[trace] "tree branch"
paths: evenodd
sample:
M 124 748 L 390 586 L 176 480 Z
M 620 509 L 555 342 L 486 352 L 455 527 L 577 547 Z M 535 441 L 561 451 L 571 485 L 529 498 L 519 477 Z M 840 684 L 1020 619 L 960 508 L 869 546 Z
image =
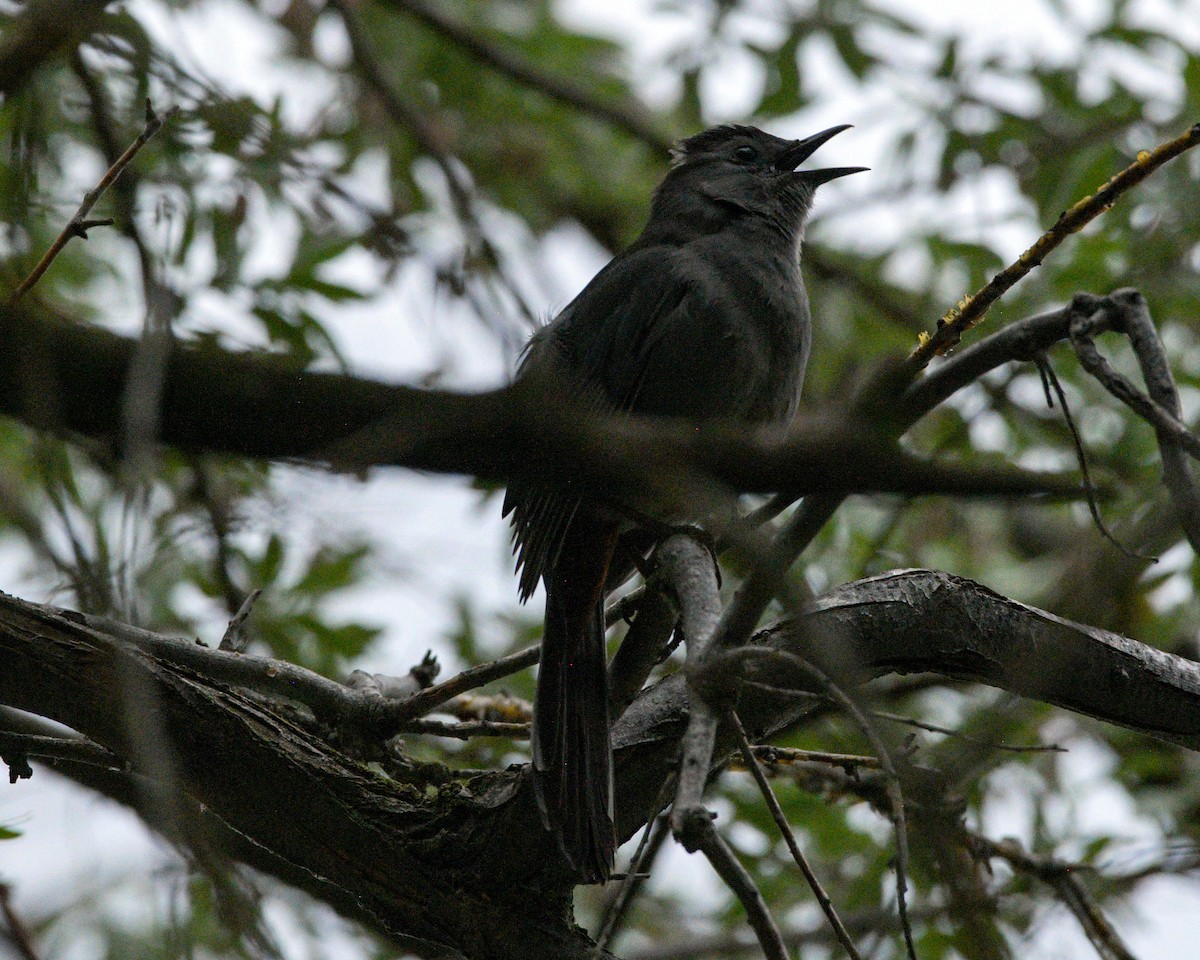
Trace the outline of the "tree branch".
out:
M 238 656 L 160 637 L 159 644 L 194 648 L 207 658 L 184 666 L 76 614 L 0 596 L 0 701 L 66 724 L 136 766 L 128 775 L 90 767 L 90 777 L 148 776 L 133 745 L 119 689 L 133 689 L 152 710 L 173 754 L 173 792 L 195 808 L 216 814 L 231 854 L 294 884 L 399 940 L 419 955 L 453 952 L 473 958 L 522 956 L 587 958 L 591 945 L 568 922 L 571 875 L 558 861 L 552 839 L 543 830 L 527 780 L 519 770 L 487 774 L 428 793 L 382 777 L 324 739 L 324 730 L 237 688 L 234 678 L 210 678 L 207 663 Z M 997 595 L 977 584 L 939 572 L 899 571 L 844 586 L 812 602 L 802 617 L 780 623 L 756 637 L 756 644 L 809 656 L 807 637 L 835 633 L 867 675 L 934 671 L 950 677 L 987 683 L 1195 749 L 1200 748 L 1200 666 L 1133 641 L 1056 617 Z M 686 680 L 678 675 L 645 690 L 614 725 L 617 829 L 623 839 L 641 828 L 677 762 L 687 714 Z M 813 705 L 747 685 L 738 703 L 739 716 L 752 740 L 761 740 L 800 719 Z M 733 730 L 719 726 L 711 763 L 724 764 L 737 749 Z M 753 679 L 778 680 L 777 664 L 756 675 Z
M 800 847 L 769 782 L 761 767 L 736 713 L 731 713 L 730 717 L 743 761 L 752 774 L 767 805 L 768 809 L 793 857 L 842 947 L 852 960 L 861 960 L 861 956 L 824 888 Z
M 1108 180 L 1099 190 L 1075 203 L 1013 263 L 997 274 L 977 292 L 965 298 L 939 320 L 936 331 L 931 335 L 926 334 L 906 362 L 906 369 L 913 375 L 928 364 L 930 360 L 957 345 L 963 334 L 979 321 L 991 306 L 1018 281 L 1042 263 L 1045 257 L 1066 239 L 1113 206 L 1122 195 L 1144 180 L 1165 163 L 1200 143 L 1200 123 L 1196 123 L 1176 139 L 1161 144 L 1150 151 L 1140 151 L 1134 162 Z
M 94 226 L 110 225 L 114 222 L 111 218 L 96 220 L 86 219 L 88 213 L 103 194 L 117 179 L 141 149 L 157 132 L 177 108 L 173 108 L 161 116 L 153 110 L 151 103 L 147 99 L 145 125 L 140 134 L 112 164 L 97 184 L 86 194 L 77 211 L 27 277 L 15 289 L 7 300 L 10 306 L 20 300 L 41 278 L 58 255 L 73 237 L 87 238 L 87 230 Z
M 383 0 L 387 5 L 406 12 L 475 59 L 513 80 L 563 104 L 605 121 L 625 131 L 666 157 L 672 145 L 671 140 L 660 133 L 640 106 L 630 101 L 611 103 L 596 98 L 588 87 L 565 77 L 554 75 L 534 65 L 515 53 L 485 39 L 473 30 L 447 16 L 427 0 Z
M 1065 862 L 1055 858 L 1039 856 L 1025 850 L 1013 840 L 994 841 L 977 833 L 971 833 L 970 838 L 977 857 L 1005 859 L 1016 871 L 1035 877 L 1050 886 L 1063 904 L 1077 919 L 1085 935 L 1095 948 L 1101 960 L 1135 960 L 1134 956 L 1105 916 L 1097 903 L 1079 877 L 1079 865 Z
M 375 465 L 393 465 L 500 480 L 522 479 L 547 484 L 569 481 L 598 496 L 653 513 L 673 507 L 690 516 L 729 506 L 723 490 L 837 490 L 1008 495 L 1041 492 L 1079 496 L 1077 477 L 1011 469 L 932 464 L 903 452 L 852 422 L 810 422 L 786 434 L 776 429 L 747 430 L 744 425 L 714 424 L 698 429 L 673 421 L 598 415 L 558 380 L 527 378 L 509 387 L 472 395 L 383 384 L 345 375 L 299 370 L 283 358 L 174 344 L 167 355 L 159 439 L 181 449 L 333 465 L 358 470 Z M 0 411 L 37 428 L 116 441 L 122 426 L 122 402 L 137 343 L 104 331 L 49 319 L 21 307 L 0 308 Z

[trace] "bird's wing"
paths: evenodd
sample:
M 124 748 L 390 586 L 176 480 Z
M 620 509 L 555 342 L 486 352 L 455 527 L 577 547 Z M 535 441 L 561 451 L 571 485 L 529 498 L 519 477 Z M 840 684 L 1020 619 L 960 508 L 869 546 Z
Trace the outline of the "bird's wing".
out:
M 630 249 L 603 269 L 574 301 L 531 341 L 518 376 L 537 370 L 555 370 L 579 399 L 596 408 L 699 420 L 733 413 L 720 405 L 728 402 L 732 356 L 720 347 L 731 331 L 711 302 L 714 292 L 703 276 L 677 247 L 652 246 Z M 567 526 L 580 501 L 566 493 L 513 484 L 505 495 L 504 514 L 511 513 L 522 597 L 527 598 L 557 558 Z
M 747 323 L 742 305 L 752 298 L 730 271 L 717 268 L 720 257 L 685 246 L 654 245 L 632 249 L 609 264 L 544 333 L 547 344 L 578 380 L 597 385 L 610 408 L 644 415 L 686 418 L 693 421 L 742 415 L 739 407 L 751 385 L 746 378 L 755 370 L 765 370 L 768 360 L 754 323 Z

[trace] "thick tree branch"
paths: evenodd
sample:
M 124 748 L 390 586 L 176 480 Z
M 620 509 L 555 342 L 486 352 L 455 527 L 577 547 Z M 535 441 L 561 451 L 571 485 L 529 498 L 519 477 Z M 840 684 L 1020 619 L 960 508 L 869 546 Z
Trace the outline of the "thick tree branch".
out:
M 988 371 L 1010 361 L 1027 359 L 1068 338 L 1073 321 L 1089 317 L 1094 331 L 1119 327 L 1127 314 L 1146 310 L 1139 291 L 1122 288 L 1106 298 L 1080 293 L 1066 307 L 1020 320 L 955 356 L 919 380 L 909 383 L 911 365 L 887 372 L 853 399 L 851 406 L 861 417 L 881 419 L 896 436 L 902 435 L 925 414 Z M 785 583 L 787 571 L 846 498 L 840 493 L 822 493 L 806 498 L 777 535 L 770 549 L 756 558 L 751 572 L 726 610 L 721 630 L 724 645 L 738 646 L 751 634 L 768 605 Z M 779 495 L 755 518 L 758 523 L 788 506 L 788 498 Z
M 1076 478 L 1008 469 L 932 464 L 908 455 L 854 422 L 810 423 L 787 433 L 714 423 L 698 431 L 682 423 L 596 415 L 563 383 L 529 378 L 510 387 L 472 395 L 388 385 L 344 375 L 306 371 L 278 357 L 174 345 L 167 356 L 159 439 L 180 448 L 355 468 L 392 465 L 501 480 L 524 479 L 543 483 L 566 482 L 651 513 L 673 507 L 690 516 L 728 503 L 719 490 L 787 490 L 796 494 L 818 490 L 882 490 L 912 493 L 1022 494 L 1036 491 L 1078 496 Z M 18 306 L 0 309 L 0 412 L 39 428 L 116 442 L 122 426 L 122 400 L 137 342 L 100 330 L 51 319 Z
M 542 827 L 527 782 L 520 772 L 505 771 L 457 783 L 433 795 L 381 777 L 325 741 L 323 729 L 208 675 L 201 659 L 186 668 L 84 621 L 80 616 L 0 596 L 0 701 L 64 723 L 136 766 L 130 775 L 146 777 L 120 690 L 131 690 L 154 715 L 173 758 L 174 794 L 219 816 L 243 843 L 230 852 L 373 924 L 424 956 L 448 949 L 472 957 L 525 957 L 583 957 L 591 952 L 586 940 L 571 930 L 567 899 L 571 883 Z M 1073 623 L 1004 598 L 970 581 L 931 571 L 903 571 L 849 584 L 815 600 L 803 616 L 763 631 L 756 643 L 808 656 L 806 636 L 836 635 L 869 675 L 926 671 L 987 683 L 1196 749 L 1200 746 L 1200 666 L 1122 637 Z M 623 838 L 640 829 L 676 764 L 688 709 L 684 678 L 678 675 L 643 692 L 614 726 L 618 831 Z M 737 709 L 750 737 L 757 741 L 796 721 L 812 704 L 747 685 Z M 723 724 L 717 733 L 712 764 L 724 764 L 737 748 L 734 733 Z M 761 678 L 779 683 L 781 670 L 774 661 Z M 214 660 L 236 655 L 197 648 Z M 111 775 L 93 766 L 92 776 Z

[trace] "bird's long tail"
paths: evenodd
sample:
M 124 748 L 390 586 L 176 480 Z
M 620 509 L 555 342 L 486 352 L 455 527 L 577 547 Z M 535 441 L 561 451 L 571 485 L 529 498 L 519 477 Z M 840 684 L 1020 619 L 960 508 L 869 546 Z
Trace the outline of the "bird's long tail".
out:
M 613 786 L 608 707 L 608 691 L 603 602 L 606 576 L 617 537 L 615 525 L 581 508 L 572 519 L 547 582 L 546 616 L 534 711 L 532 741 L 535 788 L 542 817 L 548 829 L 557 834 L 563 853 L 585 882 L 604 882 L 612 871 L 616 846 L 613 819 Z

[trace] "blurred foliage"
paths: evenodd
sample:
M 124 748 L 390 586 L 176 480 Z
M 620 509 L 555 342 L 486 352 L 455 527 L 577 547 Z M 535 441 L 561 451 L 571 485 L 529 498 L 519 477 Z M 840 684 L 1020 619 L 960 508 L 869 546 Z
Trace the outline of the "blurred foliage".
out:
M 272 349 L 302 367 L 345 367 L 336 328 L 346 317 L 386 311 L 407 278 L 428 277 L 437 294 L 474 312 L 490 350 L 513 351 L 532 317 L 562 304 L 547 282 L 547 234 L 572 223 L 608 252 L 635 237 L 665 159 L 660 149 L 598 113 L 546 93 L 555 80 L 569 80 L 606 108 L 644 113 L 664 140 L 721 119 L 749 119 L 794 134 L 820 122 L 854 122 L 875 153 L 870 180 L 822 196 L 805 252 L 806 274 L 818 326 L 805 403 L 837 405 L 884 357 L 903 352 L 960 296 L 976 288 L 1070 206 L 1147 148 L 1200 119 L 1200 50 L 1172 25 L 1190 9 L 1186 0 L 1030 3 L 1051 42 L 1033 43 L 1031 30 L 955 27 L 919 2 L 664 0 L 640 5 L 659 43 L 633 57 L 623 43 L 582 30 L 550 0 L 437 0 L 436 9 L 549 84 L 517 81 L 392 0 L 145 0 L 115 4 L 76 58 L 54 60 L 0 110 L 0 274 L 10 286 L 25 275 L 108 163 L 106 142 L 123 148 L 142 126 L 143 101 L 180 110 L 96 211 L 119 216 L 117 228 L 70 245 L 35 291 L 88 322 L 138 330 L 162 289 L 175 336 Z M 382 545 L 365 537 L 295 529 L 276 493 L 281 468 L 158 452 L 151 460 L 0 425 L 0 533 L 42 595 L 160 629 L 216 638 L 251 589 L 266 588 L 249 623 L 254 648 L 339 677 L 354 663 L 369 667 L 381 626 L 345 616 L 348 600 L 385 567 Z M 931 566 L 978 579 L 1017 599 L 1194 656 L 1200 568 L 1164 511 L 1152 430 L 1117 408 L 1061 348 L 1052 355 L 1093 463 L 1121 484 L 1101 510 L 1120 542 L 1160 563 L 1121 554 L 1092 528 L 1082 506 L 994 505 L 933 500 L 853 500 L 821 534 L 799 571 L 817 590 L 897 566 Z M 879 708 L 956 729 L 974 740 L 915 730 L 908 760 L 939 772 L 961 797 L 970 829 L 1016 831 L 1031 851 L 1096 866 L 1091 891 L 1107 907 L 1136 887 L 1119 878 L 1150 862 L 1183 871 L 1200 832 L 1200 760 L 1185 751 L 977 688 L 943 684 L 900 690 Z M 1200 413 L 1200 156 L 1172 162 L 1009 292 L 980 332 L 1087 292 L 1135 286 L 1146 294 L 1172 356 L 1189 417 Z M 868 937 L 875 958 L 895 957 L 892 824 L 859 796 L 814 776 L 778 777 L 780 800 L 840 911 L 878 913 L 887 933 Z M 119 888 L 37 919 L 50 944 L 92 936 L 99 956 L 250 956 L 264 951 L 220 918 L 218 885 L 194 871 L 169 900 L 131 920 Z M 1060 410 L 1048 409 L 1035 369 L 998 370 L 919 424 L 912 447 L 950 457 L 1001 456 L 1013 462 L 1070 467 L 1075 458 Z M 820 919 L 746 773 L 725 772 L 717 784 L 723 826 L 785 926 L 820 930 Z M 740 929 L 745 919 L 729 895 L 697 901 L 679 878 L 658 878 L 636 903 L 616 949 Z M 920 957 L 981 956 L 962 926 L 948 919 L 935 838 L 914 830 L 912 881 Z M 1054 898 L 1046 885 L 997 865 L 991 922 L 1015 956 L 1035 957 Z M 478 662 L 537 640 L 537 611 L 497 615 L 466 595 L 448 645 L 460 662 Z M 474 770 L 521 760 L 525 746 L 487 738 L 463 743 L 411 737 L 404 746 L 417 758 Z M 331 921 L 321 909 L 269 884 L 267 902 L 289 916 L 286 956 L 313 956 Z M 869 747 L 849 722 L 829 716 L 788 734 L 785 745 L 862 754 Z M 1137 817 L 1080 828 L 1071 813 L 1101 786 Z M 1048 741 L 1074 752 L 1003 752 L 989 745 Z M 368 41 L 375 77 L 348 42 L 346 17 Z M 528 672 L 494 685 L 528 698 Z M 393 955 L 356 932 L 357 956 Z M 581 890 L 582 916 L 598 916 L 600 894 Z M 1128 350 L 1114 340 L 1115 363 L 1129 370 Z

